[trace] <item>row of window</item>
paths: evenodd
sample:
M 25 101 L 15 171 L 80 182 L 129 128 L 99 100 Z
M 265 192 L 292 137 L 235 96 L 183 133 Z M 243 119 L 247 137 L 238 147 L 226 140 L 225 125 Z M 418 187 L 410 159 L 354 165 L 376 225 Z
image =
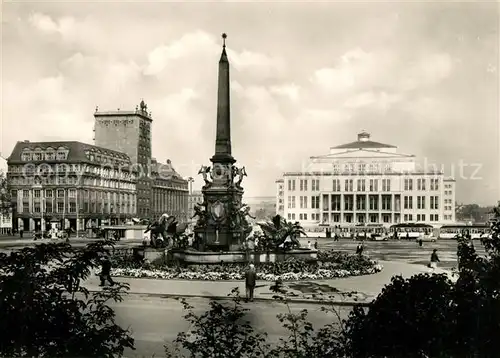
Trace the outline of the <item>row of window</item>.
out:
M 28 148 L 23 149 L 21 156 L 21 161 L 34 161 L 51 160 L 49 161 L 56 160 L 66 160 L 69 152 L 68 148 L 62 147 L 58 148 L 57 150 L 50 147 L 44 150 L 40 148 L 35 148 L 35 151 Z
M 8 172 L 12 173 L 33 174 L 44 176 L 56 174 L 77 173 L 86 173 L 98 175 L 105 178 L 129 180 L 134 180 L 138 177 L 136 174 L 127 170 L 121 170 L 126 168 L 122 166 L 120 169 L 114 169 L 107 167 L 79 164 L 70 164 L 66 163 L 54 164 L 43 163 L 38 165 L 28 164 L 22 166 L 14 165 L 9 166 Z M 140 171 L 141 167 L 131 167 L 127 169 L 131 169 L 133 171 L 137 170 Z
M 439 208 L 439 197 L 437 196 L 430 196 L 429 199 L 429 209 L 434 210 L 438 210 Z M 426 209 L 426 197 L 424 196 L 416 196 L 416 209 Z M 403 200 L 404 204 L 404 209 L 414 209 L 413 204 L 413 197 L 411 196 L 404 196 Z
M 88 199 L 93 200 L 109 199 L 114 198 L 116 202 L 116 200 L 129 201 L 135 201 L 135 195 L 128 193 L 120 193 L 112 192 L 96 191 L 82 190 L 78 192 L 80 198 L 84 200 Z M 32 192 L 33 197 L 43 200 L 44 199 L 56 197 L 59 198 L 77 198 L 77 193 L 76 189 L 68 189 L 67 191 L 64 189 L 56 189 L 58 190 L 46 189 L 47 190 L 34 189 Z M 19 191 L 21 194 L 23 199 L 29 199 L 31 190 L 24 189 Z M 16 198 L 18 194 L 17 190 L 11 190 L 11 197 Z
M 452 190 L 446 190 L 445 189 L 444 194 L 447 195 L 451 196 L 453 194 Z
M 375 192 L 379 191 L 379 179 L 368 179 L 370 180 L 362 179 L 356 179 L 356 191 L 361 192 L 366 191 L 367 187 L 366 183 L 368 182 L 368 188 L 370 192 Z M 381 188 L 380 186 L 381 191 L 386 192 L 391 191 L 391 184 L 390 179 L 382 179 L 381 182 Z M 353 179 L 344 179 L 344 191 L 349 192 L 355 191 L 353 189 L 354 183 Z M 338 192 L 342 191 L 340 179 L 333 179 L 333 187 L 332 192 Z
M 380 190 L 384 192 L 391 191 L 391 179 L 356 179 L 356 191 L 360 192 L 367 191 L 367 187 L 370 192 L 376 192 Z M 427 191 L 427 185 L 426 187 L 427 180 L 424 178 L 413 179 L 407 177 L 404 181 L 404 191 L 414 191 L 414 180 L 415 182 L 415 189 L 419 191 Z M 342 186 L 344 191 L 349 192 L 354 191 L 354 179 L 343 179 L 343 187 L 340 179 L 332 179 L 332 191 L 337 192 L 342 191 Z M 439 178 L 430 178 L 429 181 L 430 185 L 428 190 L 435 191 L 439 191 Z M 308 179 L 299 179 L 299 191 L 308 191 Z M 311 179 L 311 191 L 320 191 L 320 184 L 318 179 Z M 288 191 L 296 191 L 296 179 L 288 179 L 287 184 Z
M 339 164 L 337 163 L 333 164 L 333 173 L 339 173 L 342 171 L 349 173 L 357 172 L 364 173 L 377 173 L 383 171 L 392 171 L 392 163 L 384 162 L 386 163 L 368 163 L 370 164 L 362 163 L 349 163 Z
M 382 195 L 381 199 L 380 201 L 378 195 L 369 195 L 368 201 L 364 195 L 362 196 L 357 196 L 355 201 L 352 196 L 345 196 L 343 210 L 348 211 L 353 211 L 355 207 L 357 211 L 358 210 L 379 210 L 379 205 L 382 210 L 392 210 L 392 200 L 391 195 Z M 326 193 L 323 197 L 323 211 L 341 211 L 342 204 L 342 200 L 340 195 L 327 195 Z M 396 211 L 399 211 L 399 201 L 396 201 L 394 207 Z
M 46 214 L 57 213 L 61 214 L 78 212 L 83 214 L 100 213 L 109 214 L 113 213 L 122 214 L 135 214 L 135 202 L 133 201 L 128 203 L 124 202 L 120 203 L 98 202 L 90 202 L 86 201 L 77 206 L 77 202 L 73 201 L 67 203 L 61 202 L 53 203 L 48 201 L 46 202 L 34 202 L 33 205 L 23 205 L 17 209 L 18 211 L 26 214 L 29 213 L 38 213 L 46 215 Z
M 365 223 L 367 222 L 372 223 L 379 223 L 379 214 L 368 214 L 368 221 L 365 214 L 356 214 L 356 223 Z M 323 213 L 323 217 L 322 222 L 325 223 L 341 223 L 341 214 L 335 213 L 331 214 L 331 216 L 328 213 Z M 355 218 L 353 214 L 347 213 L 343 215 L 343 223 L 353 223 Z M 381 218 L 383 223 L 392 223 L 392 218 L 390 214 L 382 214 Z
M 415 189 L 418 191 L 423 191 L 427 190 L 426 186 L 426 182 L 427 182 L 425 178 L 419 178 L 417 179 L 416 180 L 416 187 Z M 409 178 L 405 178 L 404 181 L 404 190 L 406 191 L 410 191 L 414 190 L 414 184 L 414 179 Z M 430 181 L 430 185 L 429 188 L 431 191 L 435 191 L 439 190 L 439 179 L 437 178 L 430 178 L 429 183 Z
M 136 184 L 134 183 L 96 178 L 82 178 L 80 185 L 77 178 L 78 177 L 58 177 L 38 178 L 22 177 L 14 177 L 10 180 L 12 185 L 26 186 L 33 185 L 75 185 L 79 185 L 91 187 L 109 188 L 118 189 L 128 190 L 132 191 L 136 189 Z
M 426 215 L 424 214 L 417 214 L 415 215 L 417 223 L 418 222 L 425 222 L 426 220 Z M 439 220 L 439 214 L 430 214 L 429 217 L 429 221 L 432 222 L 438 222 Z M 412 222 L 413 220 L 413 214 L 405 214 L 404 217 L 404 222 Z

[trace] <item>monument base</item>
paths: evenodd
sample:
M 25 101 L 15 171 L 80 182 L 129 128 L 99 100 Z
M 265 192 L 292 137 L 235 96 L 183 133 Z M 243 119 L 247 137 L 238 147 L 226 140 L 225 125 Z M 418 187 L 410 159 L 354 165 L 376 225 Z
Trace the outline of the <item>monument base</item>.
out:
M 213 229 L 207 228 L 199 228 L 195 230 L 195 235 L 198 240 L 200 246 L 197 248 L 201 251 L 212 251 L 216 252 L 225 251 L 238 251 L 243 249 L 245 240 L 251 229 L 249 230 L 234 230 L 227 228 Z
M 309 262 L 317 262 L 317 250 L 304 249 L 302 250 L 298 250 L 267 252 L 247 252 L 239 250 L 237 251 L 204 252 L 200 251 L 184 250 L 172 250 L 171 253 L 173 258 L 186 264 L 213 264 L 236 263 L 262 263 L 281 262 L 293 258 L 303 260 Z

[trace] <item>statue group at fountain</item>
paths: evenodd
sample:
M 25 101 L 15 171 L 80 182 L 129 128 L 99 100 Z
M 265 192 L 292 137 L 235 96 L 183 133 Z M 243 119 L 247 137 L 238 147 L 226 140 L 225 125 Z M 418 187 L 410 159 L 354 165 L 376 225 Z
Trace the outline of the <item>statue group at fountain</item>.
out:
M 209 166 L 202 166 L 197 174 L 201 174 L 204 180 L 205 184 L 202 189 L 207 189 L 213 185 L 215 180 L 221 179 L 218 184 L 224 184 L 230 187 L 234 187 L 242 190 L 241 184 L 244 178 L 247 174 L 245 168 L 246 167 L 239 168 L 234 165 L 227 167 L 222 167 L 213 168 Z M 234 179 L 238 178 L 238 180 Z
M 164 214 L 157 220 L 151 221 L 145 230 L 145 234 L 150 232 L 150 243 L 153 248 L 176 247 L 181 247 L 187 245 L 188 238 L 185 234 L 188 227 L 188 223 L 183 223 L 179 224 L 175 216 L 169 216 L 168 214 Z
M 242 190 L 241 184 L 243 180 L 247 175 L 245 167 L 239 168 L 233 165 L 225 167 L 216 167 L 202 166 L 199 172 L 203 177 L 205 184 L 203 189 L 206 190 L 215 185 L 227 188 L 234 188 Z M 244 228 L 248 228 L 247 216 L 255 219 L 250 213 L 250 206 L 236 202 L 228 208 L 230 211 L 225 219 L 229 221 L 229 225 L 231 229 Z M 205 227 L 209 225 L 217 227 L 219 223 L 210 214 L 208 208 L 210 203 L 204 202 L 195 205 L 193 218 L 198 217 L 196 227 Z

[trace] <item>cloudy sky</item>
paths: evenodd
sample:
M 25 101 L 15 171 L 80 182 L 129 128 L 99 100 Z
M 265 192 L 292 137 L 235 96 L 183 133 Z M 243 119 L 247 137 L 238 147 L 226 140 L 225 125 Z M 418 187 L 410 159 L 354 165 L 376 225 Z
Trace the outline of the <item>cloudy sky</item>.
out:
M 8 156 L 17 140 L 76 140 L 92 142 L 93 113 L 96 106 L 103 110 L 133 110 L 143 97 L 153 113 L 153 153 L 159 161 L 170 159 L 183 176 L 195 175 L 201 163 L 207 164 L 214 150 L 217 66 L 221 48 L 220 33 L 227 32 L 228 55 L 231 63 L 233 154 L 247 168 L 246 193 L 251 196 L 274 195 L 276 178 L 284 171 L 298 169 L 309 156 L 326 154 L 331 146 L 353 141 L 361 128 L 370 131 L 373 140 L 397 145 L 401 152 L 413 154 L 443 166 L 447 174 L 457 177 L 459 201 L 489 204 L 499 199 L 498 11 L 494 3 L 375 3 L 371 2 L 335 3 L 247 3 L 237 2 L 211 3 L 135 2 L 64 2 L 2 3 L 2 104 L 1 152 Z M 460 175 L 460 163 L 467 165 Z

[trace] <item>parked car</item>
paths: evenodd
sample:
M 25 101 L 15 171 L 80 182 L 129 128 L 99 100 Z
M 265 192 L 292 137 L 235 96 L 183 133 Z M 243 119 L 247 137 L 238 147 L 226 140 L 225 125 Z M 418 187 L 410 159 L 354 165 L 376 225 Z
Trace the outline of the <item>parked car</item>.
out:
M 416 238 L 417 243 L 421 238 L 422 242 L 436 242 L 437 240 L 437 238 L 432 234 L 428 235 L 421 235 L 421 236 Z

